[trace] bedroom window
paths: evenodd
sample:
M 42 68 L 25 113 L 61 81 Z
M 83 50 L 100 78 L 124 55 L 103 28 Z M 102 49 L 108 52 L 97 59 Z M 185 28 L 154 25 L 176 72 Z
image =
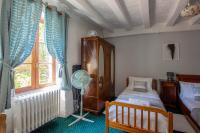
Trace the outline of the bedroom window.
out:
M 18 93 L 40 88 L 48 86 L 55 84 L 56 80 L 56 62 L 51 56 L 48 52 L 47 48 L 45 44 L 44 37 L 44 21 L 42 18 L 39 24 L 39 28 L 38 30 L 34 48 L 33 49 L 31 54 L 26 60 L 26 61 L 15 69 L 15 84 L 16 92 Z

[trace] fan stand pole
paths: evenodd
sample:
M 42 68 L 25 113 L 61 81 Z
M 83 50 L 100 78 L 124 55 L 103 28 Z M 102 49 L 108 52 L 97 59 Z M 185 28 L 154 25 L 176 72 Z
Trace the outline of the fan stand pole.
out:
M 89 113 L 89 112 L 83 115 L 83 99 L 84 89 L 82 89 L 81 92 L 81 105 L 80 112 L 80 116 L 76 115 L 71 115 L 76 118 L 78 118 L 70 124 L 67 126 L 71 126 L 76 123 L 82 120 L 85 121 L 93 123 L 95 121 L 90 120 L 86 118 L 85 118 Z

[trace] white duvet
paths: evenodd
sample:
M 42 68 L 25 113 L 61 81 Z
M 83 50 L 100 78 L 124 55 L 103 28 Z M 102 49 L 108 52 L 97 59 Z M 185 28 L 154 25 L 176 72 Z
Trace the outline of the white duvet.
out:
M 132 104 L 134 104 L 146 106 L 152 106 L 164 109 L 164 107 L 156 91 L 146 92 L 138 92 L 127 89 L 124 89 L 126 90 L 122 92 L 116 100 L 117 101 Z M 168 132 L 167 129 L 168 125 L 167 120 L 166 118 L 159 114 L 158 115 L 158 131 L 162 133 L 166 133 Z M 109 112 L 109 120 L 114 121 L 116 121 L 116 108 L 115 106 L 111 106 Z M 155 113 L 151 112 L 150 115 L 150 129 L 153 131 L 155 131 Z M 139 128 L 141 128 L 141 110 L 137 110 L 136 113 L 136 126 Z M 148 112 L 144 111 L 143 114 L 143 127 L 144 129 L 148 129 Z M 134 109 L 130 109 L 130 125 L 133 126 L 134 126 Z M 124 108 L 124 124 L 127 124 L 128 126 L 128 108 Z M 118 107 L 118 120 L 121 124 L 122 122 L 122 108 L 120 107 Z
M 200 101 L 195 101 L 194 98 L 190 98 L 182 97 L 180 96 L 181 99 L 185 106 L 190 110 L 192 118 L 196 121 L 199 126 L 200 126 Z

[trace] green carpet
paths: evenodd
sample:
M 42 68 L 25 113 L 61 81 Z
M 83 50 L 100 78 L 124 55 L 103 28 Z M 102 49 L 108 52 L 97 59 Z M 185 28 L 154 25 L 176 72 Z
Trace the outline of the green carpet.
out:
M 69 124 L 76 119 L 75 118 L 71 116 L 66 118 L 62 118 L 60 117 L 53 120 L 41 127 L 32 132 L 33 133 L 104 133 L 105 131 L 105 115 L 102 114 L 102 115 L 97 116 L 90 114 L 86 117 L 88 118 L 95 121 L 94 123 L 90 123 L 83 121 L 81 121 L 70 127 L 68 127 L 68 123 Z M 110 133 L 125 133 L 123 132 L 118 130 L 112 129 L 110 129 Z

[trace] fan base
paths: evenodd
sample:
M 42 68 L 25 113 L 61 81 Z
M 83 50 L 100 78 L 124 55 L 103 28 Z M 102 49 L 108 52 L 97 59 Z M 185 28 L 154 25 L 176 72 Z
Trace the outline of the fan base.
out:
M 93 123 L 95 121 L 90 120 L 86 118 L 83 117 L 86 117 L 89 113 L 89 112 L 81 116 L 77 115 L 71 115 L 76 118 L 78 118 L 70 124 L 67 126 L 71 126 L 76 123 L 82 120 L 85 121 Z

